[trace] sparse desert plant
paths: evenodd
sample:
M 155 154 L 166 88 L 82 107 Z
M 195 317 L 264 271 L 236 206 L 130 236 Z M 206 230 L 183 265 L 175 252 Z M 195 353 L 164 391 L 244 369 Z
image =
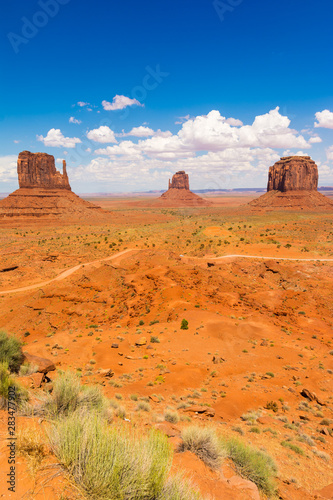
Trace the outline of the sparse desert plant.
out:
M 18 431 L 16 445 L 16 450 L 19 455 L 23 456 L 27 459 L 28 463 L 30 469 L 33 474 L 39 467 L 42 461 L 47 454 L 47 447 L 45 443 L 45 438 L 39 430 L 30 426 Z
M 243 429 L 239 426 L 233 426 L 231 429 L 235 432 L 240 433 L 238 434 L 243 435 L 245 434 Z
M 277 472 L 277 468 L 275 462 L 268 454 L 242 442 L 236 438 L 232 437 L 230 438 L 222 438 L 222 443 L 226 450 L 228 455 L 234 463 L 239 474 L 244 477 L 252 481 L 267 495 L 273 495 L 276 489 L 274 478 Z
M 156 336 L 151 336 L 150 341 L 152 343 L 160 343 L 160 341 L 158 337 Z
M 164 414 L 164 417 L 165 421 L 172 423 L 178 423 L 180 418 L 178 412 L 170 410 L 166 410 Z
M 10 336 L 4 331 L 0 329 L 0 362 L 6 362 L 10 371 L 18 373 L 20 367 L 23 362 L 24 358 L 22 350 L 22 343 L 14 336 Z
M 27 390 L 23 387 L 19 383 L 14 377 L 10 375 L 7 362 L 0 362 L 0 408 L 3 408 L 7 406 L 10 387 L 15 393 L 15 404 L 20 406 L 26 402 L 29 398 Z
M 188 328 L 188 321 L 185 319 L 184 318 L 181 322 L 181 324 L 180 328 L 183 330 L 187 330 Z
M 273 401 L 269 401 L 268 403 L 267 401 L 265 408 L 269 410 L 271 410 L 276 413 L 277 411 L 278 413 L 278 406 L 277 402 Z
M 49 438 L 53 451 L 61 464 L 87 496 L 95 500 L 141 500 L 158 498 L 162 492 L 170 469 L 172 452 L 168 439 L 161 432 L 153 431 L 145 436 L 128 429 L 122 425 L 110 426 L 94 412 L 84 415 L 75 413 L 66 418 L 56 421 L 49 433 Z M 165 499 L 177 498 L 169 496 Z
M 32 374 L 37 372 L 38 368 L 38 366 L 32 363 L 23 363 L 20 367 L 19 371 L 19 375 L 22 376 L 28 376 Z
M 137 411 L 141 410 L 146 412 L 150 412 L 151 411 L 151 407 L 150 407 L 149 403 L 148 403 L 144 401 L 140 401 L 137 406 L 136 409 Z
M 195 491 L 188 479 L 184 478 L 180 473 L 176 475 L 168 478 L 161 492 L 157 498 L 157 500 L 202 500 L 202 497 L 199 492 Z
M 102 411 L 107 406 L 107 402 L 100 389 L 98 386 L 81 386 L 80 379 L 74 372 L 67 371 L 59 375 L 55 381 L 52 394 L 48 394 L 42 401 L 40 408 L 36 411 L 51 417 L 56 417 L 61 415 L 65 416 L 79 409 L 94 410 Z
M 197 425 L 192 425 L 183 429 L 181 437 L 182 437 L 182 442 L 179 446 L 179 451 L 182 452 L 188 450 L 195 454 L 208 466 L 212 469 L 216 469 L 220 467 L 224 456 L 223 449 L 220 445 L 218 437 L 215 431 L 212 427 L 201 427 Z
M 323 460 L 327 462 L 330 460 L 330 455 L 328 453 L 315 449 L 313 451 L 314 454 Z
M 302 456 L 306 455 L 305 454 L 304 450 L 298 446 L 288 441 L 285 441 L 281 442 L 281 444 L 282 446 L 290 449 L 296 453 Z
M 261 411 L 260 410 L 254 411 L 256 410 L 253 410 L 241 415 L 241 419 L 248 422 L 255 423 L 257 420 L 261 415 Z

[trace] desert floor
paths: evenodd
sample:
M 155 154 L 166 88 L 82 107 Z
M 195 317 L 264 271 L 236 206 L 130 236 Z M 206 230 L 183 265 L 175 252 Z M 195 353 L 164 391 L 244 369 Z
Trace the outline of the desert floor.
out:
M 332 342 L 333 308 L 333 213 L 288 212 L 253 214 L 243 207 L 253 196 L 226 196 L 211 199 L 215 204 L 206 208 L 143 208 L 141 199 L 89 199 L 111 212 L 108 224 L 97 221 L 12 220 L 0 221 L 0 328 L 23 339 L 28 353 L 53 360 L 59 369 L 70 369 L 80 374 L 82 383 L 101 385 L 106 396 L 116 400 L 125 409 L 128 425 L 165 426 L 176 446 L 178 431 L 190 421 L 211 423 L 268 452 L 277 461 L 280 499 L 313 499 L 317 492 L 333 482 L 333 394 L 333 346 Z M 235 474 L 227 461 L 223 467 L 223 477 L 211 472 L 188 452 L 175 455 L 174 466 L 191 475 L 203 494 L 216 498 L 252 499 L 251 492 L 232 490 L 226 480 Z M 31 472 L 24 457 L 20 459 L 19 496 L 10 498 L 76 498 L 74 493 L 61 497 L 68 486 L 66 478 L 58 475 L 41 487 L 44 470 Z M 0 461 L 0 495 L 5 497 L 7 413 L 0 411 L 1 456 Z M 171 409 L 179 413 L 180 420 L 176 425 L 162 424 L 164 412 Z M 40 432 L 45 424 L 33 418 L 18 417 L 18 426 L 37 426 Z M 311 402 L 300 394 L 304 388 L 315 394 L 317 399 Z M 137 410 L 139 398 L 149 403 L 149 411 Z M 111 368 L 115 375 L 107 380 L 99 371 Z M 280 443 L 294 443 L 301 452 L 296 452 Z M 188 320 L 188 330 L 180 329 L 182 319 Z M 54 463 L 54 457 L 47 456 L 44 465 Z

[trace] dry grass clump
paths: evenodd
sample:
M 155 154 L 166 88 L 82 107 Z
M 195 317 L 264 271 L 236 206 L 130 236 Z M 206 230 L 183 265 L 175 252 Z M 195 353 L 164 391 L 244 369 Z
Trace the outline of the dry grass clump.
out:
M 167 410 L 166 410 L 164 414 L 164 420 L 171 423 L 178 423 L 180 419 L 179 415 L 177 411 Z
M 143 436 L 123 426 L 110 426 L 95 412 L 84 414 L 76 412 L 55 422 L 49 435 L 52 448 L 59 461 L 82 490 L 86 496 L 94 500 L 143 500 L 158 499 L 163 492 L 163 499 L 176 499 L 178 495 L 167 495 L 167 485 L 166 481 L 171 465 L 172 450 L 165 435 L 152 430 L 147 436 Z
M 82 386 L 80 382 L 80 378 L 72 372 L 68 371 L 59 375 L 55 381 L 52 394 L 44 395 L 41 405 L 36 409 L 36 413 L 46 415 L 52 418 L 69 415 L 78 410 L 96 410 L 101 411 L 107 407 L 107 401 L 98 386 Z
M 190 482 L 183 477 L 182 475 L 178 474 L 178 475 L 168 478 L 157 500 L 203 500 L 200 494 L 194 490 Z
M 182 442 L 179 447 L 179 452 L 190 451 L 198 456 L 206 465 L 212 469 L 217 469 L 221 466 L 222 460 L 225 455 L 223 449 L 220 444 L 218 437 L 215 431 L 212 427 L 201 427 L 197 425 L 192 425 L 185 428 L 182 432 Z
M 269 455 L 251 446 L 244 443 L 236 438 L 232 437 L 230 438 L 222 438 L 222 444 L 225 448 L 230 459 L 234 462 L 237 472 L 242 476 L 252 481 L 267 495 L 273 495 L 277 489 L 274 480 L 274 476 L 276 476 L 277 470 L 276 464 Z
M 38 366 L 32 363 L 26 362 L 20 366 L 19 373 L 20 376 L 28 376 L 32 374 L 37 372 L 38 368 Z
M 0 362 L 0 408 L 5 408 L 8 404 L 8 393 L 10 388 L 15 389 L 15 394 L 14 399 L 12 403 L 19 407 L 25 402 L 27 401 L 29 397 L 28 392 L 25 388 L 21 386 L 17 380 L 12 376 L 9 371 L 7 362 Z
M 13 336 L 9 336 L 4 330 L 0 330 L 0 362 L 3 363 L 3 362 L 7 363 L 10 371 L 17 373 L 22 363 L 24 358 L 22 350 L 22 344 L 17 338 Z
M 48 452 L 47 447 L 45 444 L 45 439 L 41 434 L 39 429 L 31 427 L 27 427 L 24 429 L 19 431 L 17 435 L 16 448 L 18 454 L 25 457 L 27 459 L 29 468 L 32 474 L 36 472 Z

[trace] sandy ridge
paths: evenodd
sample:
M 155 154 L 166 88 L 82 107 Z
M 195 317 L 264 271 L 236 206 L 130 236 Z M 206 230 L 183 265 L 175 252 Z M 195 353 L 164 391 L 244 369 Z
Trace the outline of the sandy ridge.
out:
M 60 281 L 66 278 L 84 266 L 92 265 L 111 260 L 113 260 L 127 253 L 135 251 L 139 251 L 142 249 L 127 249 L 111 256 L 93 261 L 80 264 L 73 267 L 63 272 L 53 279 L 24 287 L 8 290 L 0 290 L 0 295 L 2 295 L 20 292 L 36 289 L 49 284 L 55 281 Z M 257 256 L 237 254 L 231 254 L 218 257 L 214 257 L 210 258 L 206 257 L 195 257 L 180 255 L 180 257 L 188 259 L 195 259 L 213 261 L 231 258 L 245 258 L 256 259 L 275 260 L 298 261 L 303 261 L 307 262 L 312 261 L 329 262 L 333 262 L 333 259 L 311 258 L 293 258 L 283 257 L 261 256 Z

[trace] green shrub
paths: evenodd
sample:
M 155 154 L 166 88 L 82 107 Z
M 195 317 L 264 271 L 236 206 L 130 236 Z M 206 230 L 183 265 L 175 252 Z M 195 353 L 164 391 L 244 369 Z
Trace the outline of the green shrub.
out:
M 42 404 L 40 409 L 41 413 L 45 413 L 51 417 L 55 417 L 61 415 L 68 415 L 79 409 L 96 410 L 102 411 L 106 406 L 106 400 L 98 386 L 81 386 L 80 379 L 74 372 L 67 371 L 59 375 L 55 381 L 52 394 L 47 395 Z
M 179 452 L 190 451 L 195 454 L 208 466 L 213 469 L 219 468 L 222 462 L 223 455 L 223 449 L 220 445 L 217 435 L 214 429 L 210 427 L 201 427 L 197 425 L 191 425 L 182 430 L 182 442 L 179 447 Z
M 0 331 L 0 362 L 7 362 L 10 372 L 18 372 L 24 358 L 22 350 L 22 344 L 17 338 L 13 336 L 9 336 L 5 331 Z
M 183 319 L 181 323 L 181 324 L 180 328 L 184 330 L 187 330 L 188 328 L 188 321 L 185 319 Z
M 305 454 L 304 450 L 298 446 L 288 441 L 285 441 L 281 442 L 281 444 L 282 446 L 290 449 L 296 453 L 302 456 L 306 455 Z
M 265 494 L 270 495 L 274 494 L 276 488 L 275 483 L 273 478 L 276 474 L 277 468 L 272 458 L 265 453 L 251 446 L 245 444 L 236 438 L 221 439 L 227 451 L 228 455 L 234 463 L 239 474 L 244 477 L 254 482 Z
M 88 497 L 94 500 L 144 500 L 157 499 L 162 492 L 171 466 L 172 449 L 166 436 L 156 431 L 151 431 L 147 437 L 119 425 L 111 427 L 94 412 L 83 416 L 75 413 L 66 418 L 58 420 L 51 429 L 49 436 L 53 451 L 62 465 Z M 176 495 L 160 497 L 167 499 L 176 499 Z
M 0 408 L 4 408 L 7 407 L 8 399 L 8 391 L 10 387 L 15 388 L 15 401 L 16 405 L 20 406 L 28 400 L 28 393 L 26 389 L 21 386 L 17 380 L 11 376 L 6 362 L 0 362 Z

